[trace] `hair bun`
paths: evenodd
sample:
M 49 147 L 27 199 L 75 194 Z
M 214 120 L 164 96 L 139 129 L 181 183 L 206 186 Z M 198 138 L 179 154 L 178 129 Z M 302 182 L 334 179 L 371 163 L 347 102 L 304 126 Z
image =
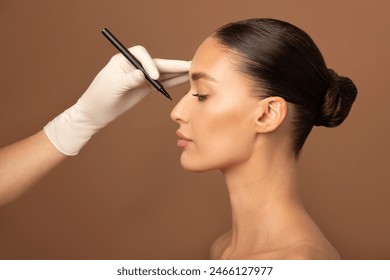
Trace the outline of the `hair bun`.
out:
M 357 89 L 355 85 L 352 80 L 346 77 L 340 76 L 334 71 L 332 69 L 328 69 L 329 75 L 329 86 L 325 95 L 322 107 L 317 118 L 314 122 L 314 125 L 318 126 L 335 127 L 341 124 L 345 119 L 348 115 L 351 109 L 352 105 L 356 98 L 357 93 Z

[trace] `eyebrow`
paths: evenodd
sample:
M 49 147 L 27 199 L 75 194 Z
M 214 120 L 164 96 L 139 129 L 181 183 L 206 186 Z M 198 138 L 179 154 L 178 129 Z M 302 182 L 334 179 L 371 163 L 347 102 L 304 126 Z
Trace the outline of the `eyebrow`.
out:
M 204 72 L 196 72 L 191 74 L 191 78 L 193 81 L 197 81 L 201 79 L 205 79 L 209 81 L 216 82 L 216 79 L 211 76 L 208 74 Z

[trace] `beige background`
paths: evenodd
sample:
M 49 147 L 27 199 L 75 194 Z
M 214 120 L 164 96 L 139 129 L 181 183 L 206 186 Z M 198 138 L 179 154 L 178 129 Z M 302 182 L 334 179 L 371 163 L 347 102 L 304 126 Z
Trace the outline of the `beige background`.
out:
M 390 156 L 389 152 L 390 22 L 388 1 L 243 1 L 144 1 L 106 0 L 61 1 L 41 0 L 32 1 L 0 0 L 1 41 L 0 46 L 0 125 L 1 129 L 0 146 L 4 146 L 39 131 L 47 122 L 75 102 L 99 71 L 116 51 L 99 32 L 106 26 L 129 46 L 143 44 L 154 57 L 191 59 L 198 45 L 220 25 L 235 20 L 253 17 L 272 17 L 288 21 L 307 31 L 322 50 L 329 67 L 353 79 L 359 90 L 359 96 L 347 121 L 337 129 L 316 128 L 305 145 L 300 164 L 302 195 L 308 210 L 330 240 L 345 259 L 390 259 Z M 183 86 L 170 91 L 175 99 L 172 103 L 159 94 L 152 95 L 93 138 L 77 157 L 71 158 L 57 168 L 20 199 L 0 208 L 0 259 L 207 259 L 210 243 L 230 226 L 229 202 L 222 177 L 218 172 L 199 174 L 183 171 L 179 163 L 180 150 L 176 148 L 175 126 L 168 114 L 189 86 Z

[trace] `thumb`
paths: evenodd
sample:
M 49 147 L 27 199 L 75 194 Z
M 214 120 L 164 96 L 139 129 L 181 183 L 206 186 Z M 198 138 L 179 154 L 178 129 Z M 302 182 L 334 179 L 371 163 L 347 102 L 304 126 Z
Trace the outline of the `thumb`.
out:
M 126 76 L 126 84 L 128 88 L 128 90 L 134 89 L 134 88 L 138 87 L 144 83 L 145 79 L 145 77 L 142 71 L 137 69 L 135 70 L 125 74 Z

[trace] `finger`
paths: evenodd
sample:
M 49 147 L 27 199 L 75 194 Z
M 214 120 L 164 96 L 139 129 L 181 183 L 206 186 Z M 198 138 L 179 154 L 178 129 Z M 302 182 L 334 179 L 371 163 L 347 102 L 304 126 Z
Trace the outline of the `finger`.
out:
M 168 88 L 177 86 L 185 83 L 188 82 L 189 78 L 188 74 L 187 73 L 164 81 L 162 83 L 163 86 Z
M 135 70 L 131 72 L 123 75 L 126 77 L 126 85 L 128 88 L 127 90 L 135 88 L 139 86 L 144 83 L 145 79 L 145 77 L 142 71 L 140 70 Z
M 160 76 L 159 81 L 162 82 L 179 76 L 184 75 L 188 75 L 188 73 L 164 73 L 160 74 Z
M 153 60 L 147 50 L 142 46 L 136 46 L 129 49 L 129 51 L 137 58 L 144 68 L 151 78 L 155 80 L 159 78 L 159 72 Z
M 132 92 L 127 92 L 124 96 L 124 100 L 123 100 L 127 107 L 128 108 L 132 107 L 152 92 L 153 91 L 146 90 L 142 90 L 144 91 Z
M 161 73 L 181 73 L 188 72 L 191 65 L 191 61 L 177 60 L 163 59 L 155 58 L 153 61 L 156 66 L 160 72 Z
M 135 68 L 123 55 L 122 53 L 118 53 L 112 57 L 109 64 L 107 65 L 109 68 L 111 72 L 112 70 L 112 69 L 116 69 L 117 66 L 119 66 L 121 70 L 121 72 L 123 72 L 127 73 L 133 71 Z M 113 64 L 115 68 L 112 67 Z

